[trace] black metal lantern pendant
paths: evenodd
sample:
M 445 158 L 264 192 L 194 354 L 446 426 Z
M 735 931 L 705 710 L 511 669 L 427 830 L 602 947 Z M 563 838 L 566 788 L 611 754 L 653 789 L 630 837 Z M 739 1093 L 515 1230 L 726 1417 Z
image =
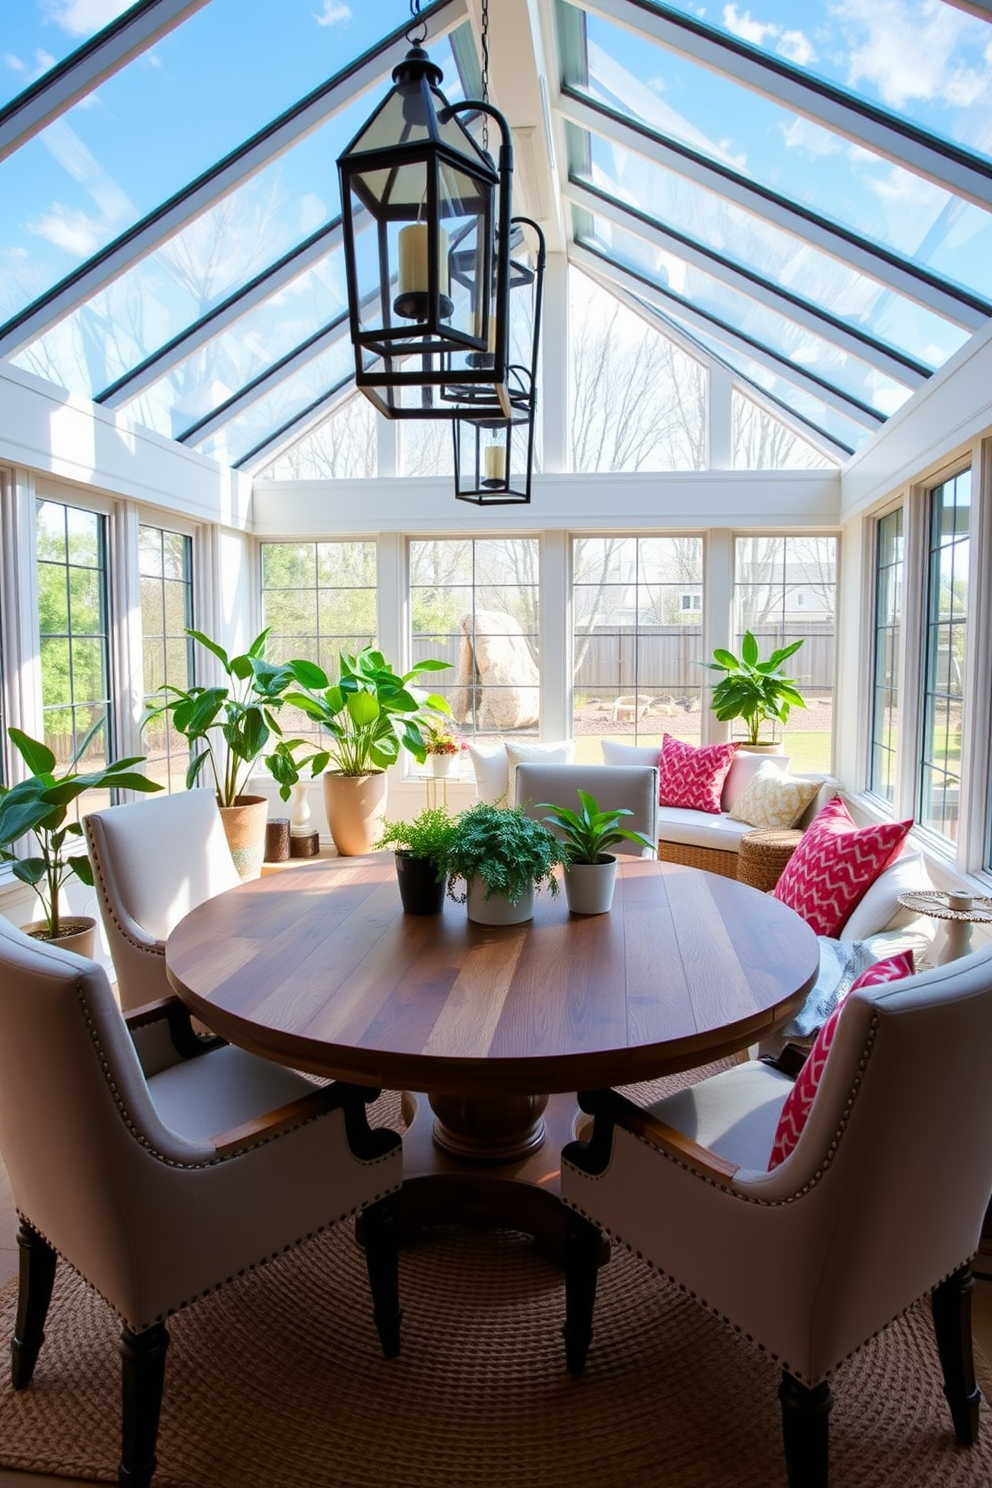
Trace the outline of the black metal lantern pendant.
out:
M 512 414 L 512 402 L 507 380 L 508 344 L 509 233 L 498 229 L 509 222 L 511 213 L 512 150 L 506 121 L 485 101 L 449 105 L 439 89 L 443 74 L 412 35 L 411 49 L 393 73 L 394 87 L 338 160 L 348 300 L 358 388 L 389 418 L 455 418 L 476 389 L 498 404 L 505 418 Z M 494 118 L 501 132 L 498 169 L 456 116 L 468 112 Z
M 453 425 L 456 499 L 482 506 L 529 504 L 533 464 L 540 326 L 546 253 L 544 236 L 538 224 L 527 218 L 512 219 L 511 242 L 517 243 L 525 226 L 534 232 L 538 242 L 533 267 L 514 250 L 510 273 L 509 318 L 511 358 L 507 373 L 512 413 L 507 418 L 492 390 L 466 389 L 466 407 Z

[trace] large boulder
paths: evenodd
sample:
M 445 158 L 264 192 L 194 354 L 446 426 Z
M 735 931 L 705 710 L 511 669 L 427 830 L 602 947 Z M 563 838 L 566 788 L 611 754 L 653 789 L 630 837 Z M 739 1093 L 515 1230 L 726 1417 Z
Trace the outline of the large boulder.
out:
M 453 708 L 456 719 L 463 722 L 471 720 L 475 703 L 476 727 L 479 732 L 511 730 L 532 726 L 539 720 L 539 677 L 538 670 L 520 625 L 515 618 L 504 612 L 482 610 L 462 616 L 460 623 L 462 632 Z

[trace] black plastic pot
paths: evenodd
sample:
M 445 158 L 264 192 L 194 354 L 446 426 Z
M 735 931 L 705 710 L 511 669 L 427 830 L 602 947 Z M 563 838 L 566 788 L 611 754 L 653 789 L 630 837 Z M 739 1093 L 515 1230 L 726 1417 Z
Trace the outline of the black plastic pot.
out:
M 395 853 L 397 877 L 404 913 L 423 915 L 440 913 L 443 907 L 445 888 L 445 880 L 437 881 L 437 870 L 430 859 L 415 856 L 407 851 L 402 850 Z

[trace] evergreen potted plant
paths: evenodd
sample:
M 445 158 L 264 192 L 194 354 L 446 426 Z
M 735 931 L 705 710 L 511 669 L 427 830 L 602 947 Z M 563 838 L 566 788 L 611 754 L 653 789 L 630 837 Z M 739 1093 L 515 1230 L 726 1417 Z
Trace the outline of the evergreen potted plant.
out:
M 725 674 L 713 689 L 711 705 L 720 722 L 742 719 L 746 730 L 744 747 L 753 750 L 778 751 L 781 745 L 771 740 L 761 738 L 761 724 L 773 720 L 785 726 L 792 708 L 806 708 L 806 703 L 798 689 L 797 680 L 783 675 L 782 664 L 804 644 L 802 639 L 773 651 L 766 661 L 759 661 L 758 643 L 751 631 L 746 631 L 742 640 L 742 651 L 739 659 L 723 648 L 714 649 L 712 663 L 701 663 L 709 669 Z
M 42 903 L 44 919 L 24 926 L 25 933 L 92 958 L 96 923 L 90 916 L 64 917 L 61 908 L 61 889 L 73 875 L 88 887 L 94 884 L 92 869 L 85 847 L 77 853 L 71 850 L 84 837 L 81 822 L 67 818 L 69 807 L 85 790 L 129 789 L 144 792 L 156 792 L 163 787 L 133 769 L 144 757 L 125 758 L 91 771 L 77 769 L 95 735 L 104 724 L 101 718 L 79 744 L 67 770 L 56 774 L 57 757 L 47 745 L 31 738 L 18 728 L 9 727 L 7 733 L 32 775 L 11 786 L 0 786 L 0 861 L 10 862 L 14 876 L 32 887 Z M 33 857 L 17 857 L 12 847 L 26 833 L 34 833 L 40 851 Z
M 555 830 L 560 842 L 565 866 L 564 875 L 566 896 L 571 913 L 596 914 L 608 912 L 612 905 L 617 869 L 616 857 L 608 851 L 622 841 L 632 841 L 654 851 L 657 845 L 639 832 L 630 831 L 619 826 L 620 819 L 633 814 L 628 808 L 601 810 L 597 801 L 589 792 L 578 789 L 579 811 L 545 802 L 539 805 L 551 813 L 542 819 Z
M 456 828 L 456 822 L 444 807 L 426 808 L 410 821 L 394 822 L 385 821 L 377 847 L 393 847 L 400 895 L 405 913 L 416 914 L 440 913 L 443 907 L 448 860 Z
M 284 739 L 276 716 L 294 679 L 287 667 L 265 661 L 264 652 L 267 630 L 257 636 L 243 655 L 229 656 L 225 649 L 198 630 L 189 629 L 185 632 L 217 658 L 228 679 L 227 685 L 208 687 L 194 685 L 185 690 L 168 683 L 159 689 L 165 701 L 147 711 L 141 727 L 166 714 L 173 728 L 188 741 L 190 754 L 186 777 L 186 788 L 209 781 L 214 787 L 234 861 L 243 880 L 259 877 L 263 860 L 267 805 L 265 796 L 246 794 L 249 777 L 261 758 L 279 784 L 281 797 L 288 800 L 291 786 L 300 778 L 296 754 L 303 741 Z M 264 753 L 274 735 L 276 740 L 268 754 Z
M 463 813 L 457 820 L 447 862 L 448 892 L 453 901 L 467 903 L 468 918 L 482 924 L 499 925 L 520 923 L 533 917 L 535 891 L 547 884 L 553 897 L 559 890 L 554 868 L 564 860 L 558 840 L 543 824 L 527 816 L 520 807 L 499 807 L 480 802 Z M 465 880 L 465 891 L 455 892 L 459 880 Z
M 429 659 L 417 662 L 408 673 L 398 674 L 379 651 L 369 646 L 355 655 L 341 654 L 339 679 L 332 685 L 323 670 L 308 660 L 291 660 L 286 667 L 300 690 L 288 692 L 285 699 L 323 727 L 330 737 L 326 749 L 310 761 L 313 774 L 323 771 L 325 806 L 332 838 L 340 855 L 355 855 L 367 852 L 381 834 L 385 808 L 386 768 L 395 763 L 405 748 L 421 765 L 426 757 L 426 744 L 421 728 L 427 711 L 446 715 L 450 710 L 444 697 L 426 693 L 415 684 L 424 674 L 445 669 L 451 664 Z

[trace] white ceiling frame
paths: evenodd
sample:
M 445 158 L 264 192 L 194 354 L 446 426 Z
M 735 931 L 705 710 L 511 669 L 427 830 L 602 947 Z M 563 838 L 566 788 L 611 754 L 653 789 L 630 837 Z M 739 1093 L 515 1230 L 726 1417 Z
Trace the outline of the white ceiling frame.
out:
M 712 34 L 686 17 L 677 20 L 658 13 L 641 0 L 574 0 L 581 7 L 714 71 L 718 72 L 890 160 L 985 209 L 992 208 L 992 168 L 964 148 L 932 139 L 924 130 L 892 118 L 870 104 L 854 100 L 833 85 L 811 77 L 782 62 L 764 56 L 744 44 Z
M 353 374 L 350 378 L 330 389 L 325 395 L 295 418 L 285 427 L 270 436 L 234 467 L 254 478 L 260 470 L 280 457 L 306 437 L 354 396 L 365 396 L 356 391 Z
M 803 371 L 801 367 L 736 333 L 730 328 L 706 315 L 638 275 L 611 262 L 580 244 L 572 243 L 569 255 L 571 260 L 586 271 L 616 284 L 656 306 L 661 314 L 665 314 L 669 301 L 681 318 L 710 336 L 727 344 L 745 356 L 805 390 L 825 404 L 834 408 L 853 422 L 875 432 L 885 421 L 884 417 Z
M 658 224 L 651 222 L 579 184 L 570 181 L 565 188 L 565 195 L 578 206 L 664 251 L 669 252 L 732 289 L 748 300 L 758 303 L 829 342 L 858 360 L 914 390 L 929 379 L 929 370 L 888 351 L 885 347 L 845 326 L 807 302 L 798 301 L 776 289 L 774 285 L 739 269 L 701 246 L 688 241 Z
M 969 13 L 980 19 L 988 21 L 992 20 L 992 0 L 945 0 L 945 2 L 956 8 Z
M 307 365 L 320 354 L 350 337 L 350 324 L 348 312 L 344 311 L 332 321 L 247 384 L 209 414 L 197 421 L 176 437 L 179 443 L 194 446 L 212 435 Z
M 758 402 L 771 414 L 831 459 L 848 460 L 853 452 L 849 447 L 834 439 L 825 431 L 810 422 L 753 382 L 731 364 L 696 342 L 661 310 L 647 307 L 643 299 L 631 293 L 625 288 L 598 274 L 590 274 L 605 292 L 610 293 L 652 330 L 665 335 L 696 360 L 710 366 L 715 364 L 725 371 L 752 401 Z
M 967 300 L 949 285 L 945 289 L 934 276 L 916 271 L 910 262 L 900 263 L 894 254 L 876 250 L 869 244 L 808 213 L 797 205 L 793 210 L 788 203 L 670 143 L 632 121 L 626 121 L 567 92 L 559 92 L 556 107 L 562 117 L 578 127 L 714 193 L 774 227 L 815 248 L 918 305 L 971 332 L 983 327 L 991 309 Z
M 132 227 L 8 323 L 8 328 L 0 337 L 0 359 L 13 357 L 145 256 L 149 254 L 289 148 L 385 79 L 410 48 L 404 33 L 398 33 L 393 41 L 343 70 L 339 83 L 332 79 L 281 116 L 167 202 Z M 448 0 L 432 17 L 432 39 L 437 40 L 466 19 L 466 0 Z
M 297 248 L 264 271 L 244 289 L 232 295 L 212 312 L 203 317 L 93 399 L 102 406 L 116 410 L 123 408 L 186 359 L 232 326 L 341 245 L 342 239 L 341 219 L 336 219 Z
M 132 7 L 25 89 L 0 111 L 0 162 L 6 158 L 82 98 L 90 94 L 105 80 L 205 5 L 208 0 L 145 0 L 144 4 Z

